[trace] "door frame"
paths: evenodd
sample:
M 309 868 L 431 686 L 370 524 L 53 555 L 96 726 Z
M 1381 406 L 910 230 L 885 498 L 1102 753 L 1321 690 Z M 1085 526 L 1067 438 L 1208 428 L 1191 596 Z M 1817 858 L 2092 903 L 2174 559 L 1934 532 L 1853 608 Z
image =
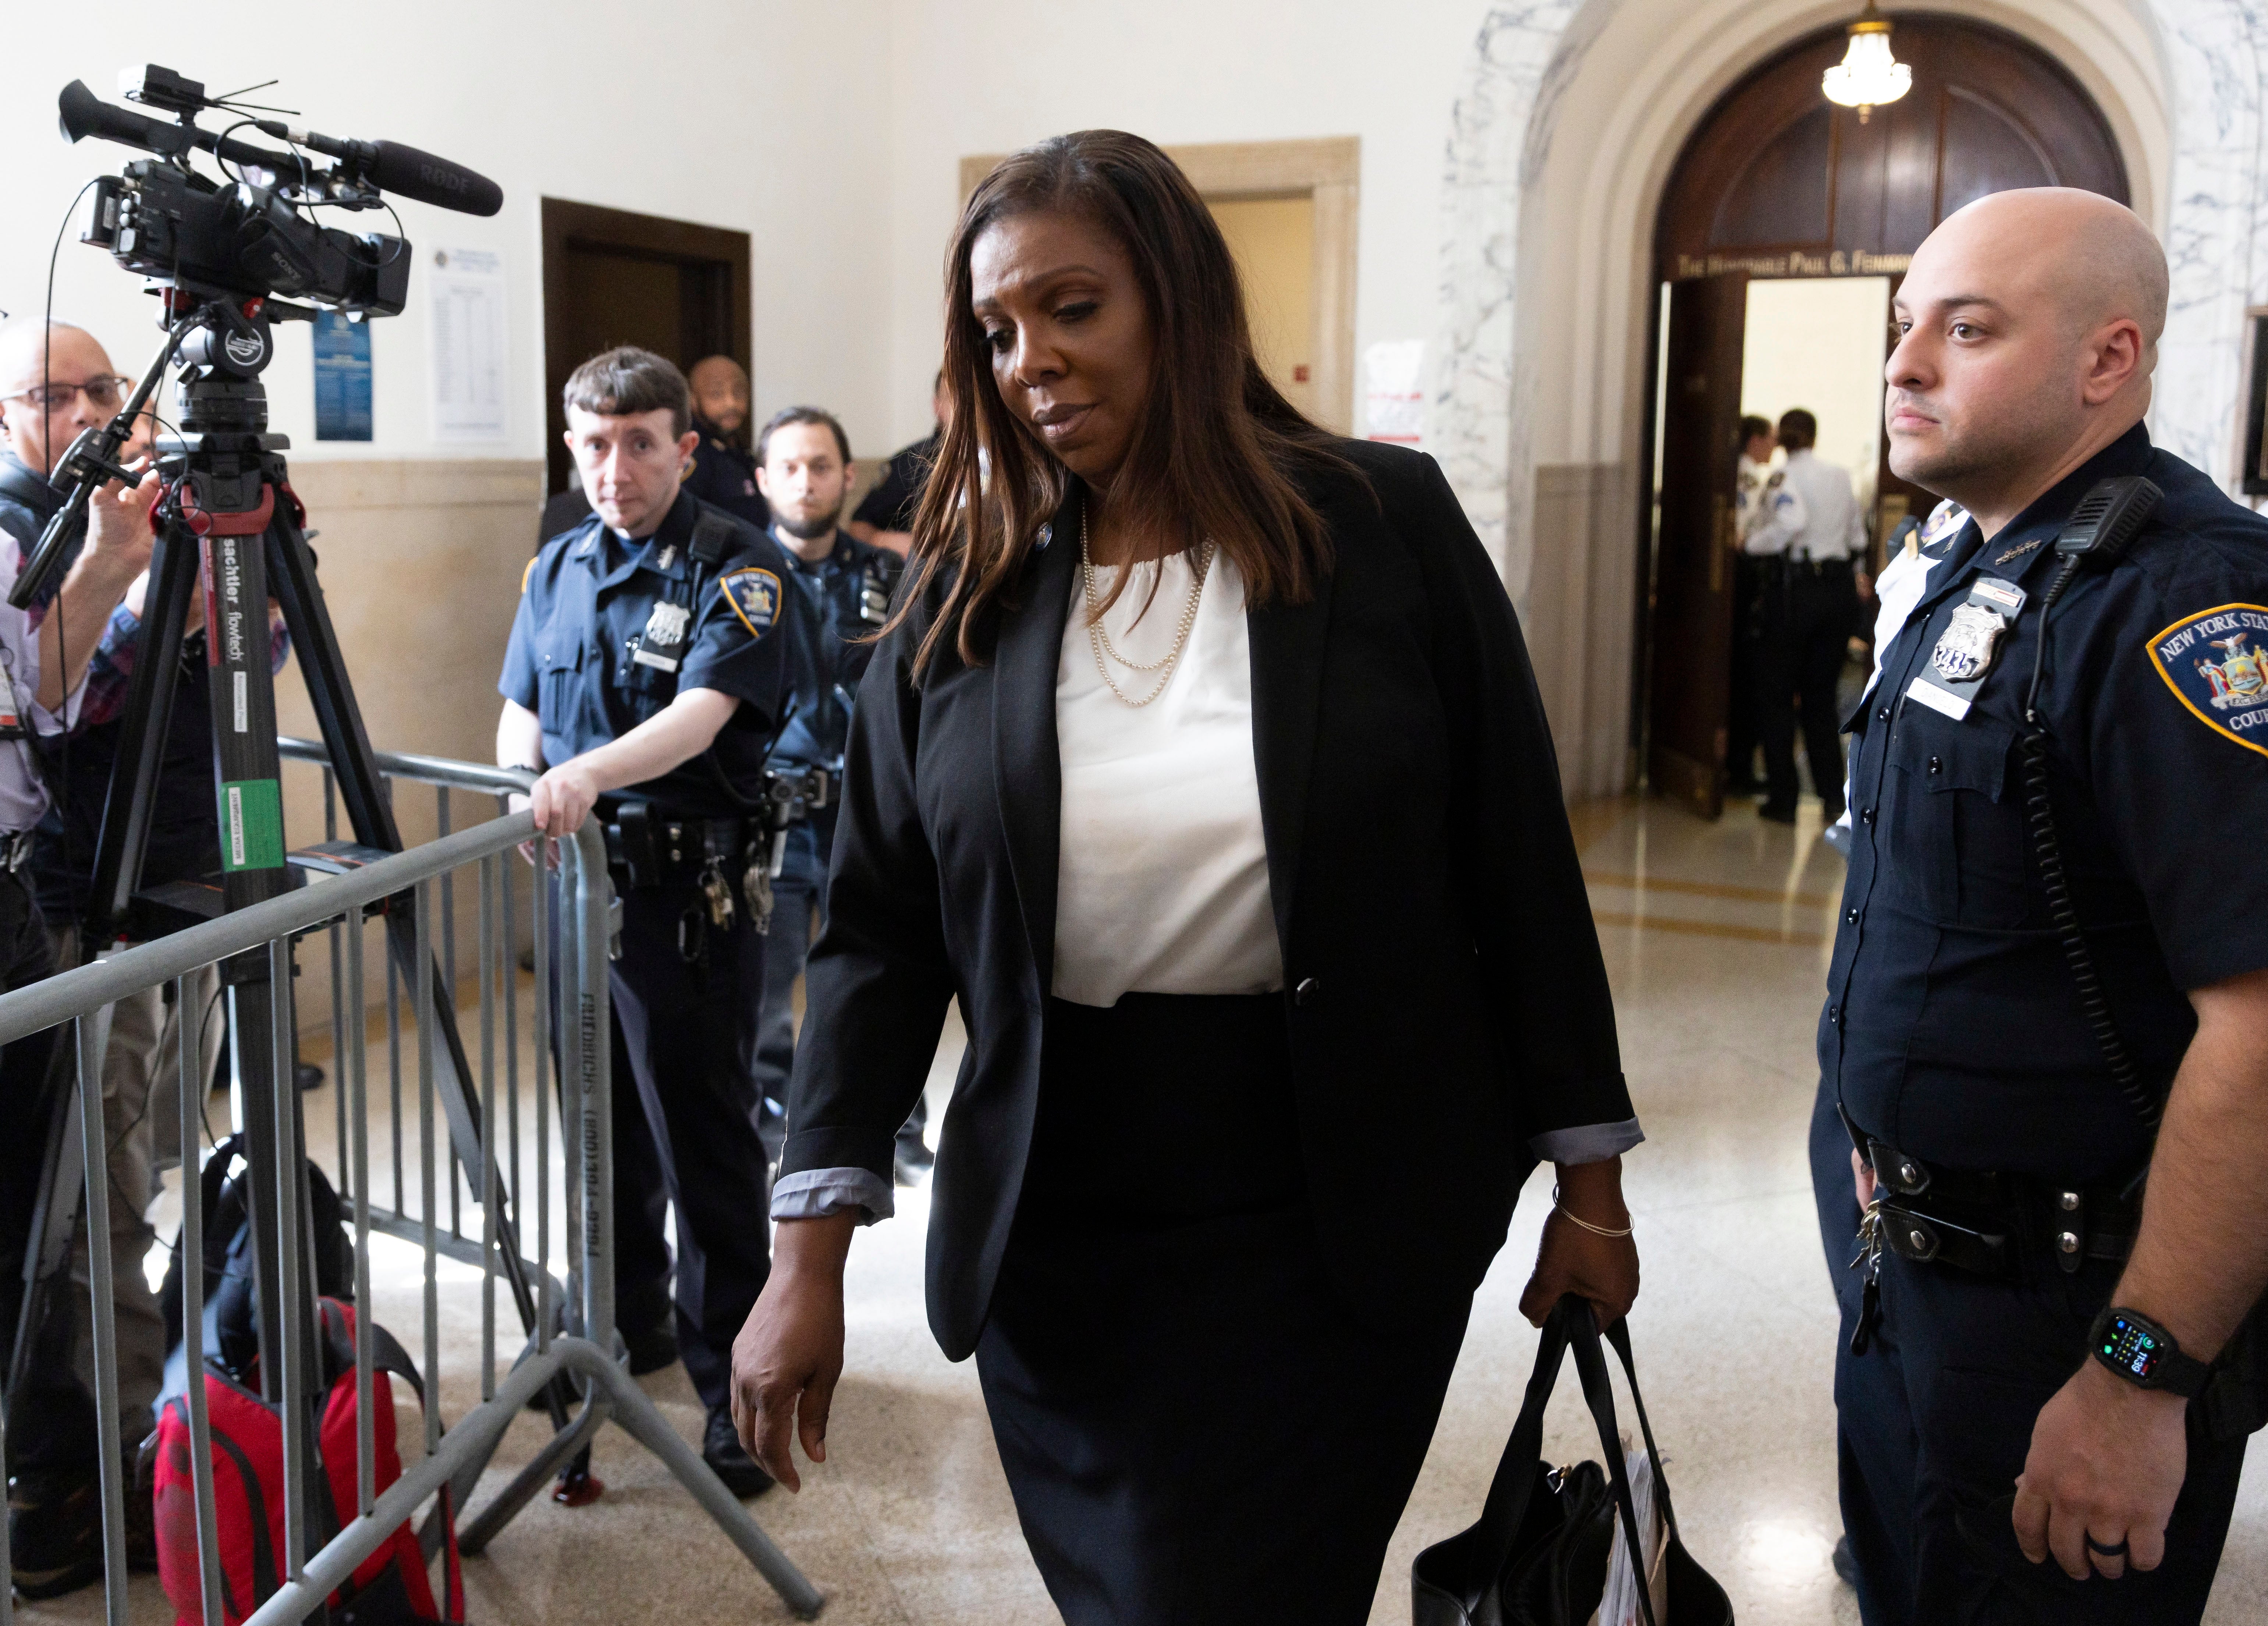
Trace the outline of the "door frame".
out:
M 567 455 L 563 442 L 565 427 L 562 398 L 566 381 L 581 358 L 566 356 L 568 314 L 567 259 L 570 248 L 602 248 L 672 262 L 701 261 L 725 264 L 730 277 L 728 353 L 752 374 L 752 307 L 751 239 L 743 232 L 547 196 L 541 199 L 541 225 L 544 345 L 547 489 L 554 493 L 565 489 Z
M 1170 145 L 1162 148 L 1209 202 L 1308 197 L 1314 208 L 1312 348 L 1316 419 L 1323 427 L 1342 435 L 1353 433 L 1360 150 L 1359 136 L 1277 141 Z M 959 197 L 964 205 L 979 183 L 1007 155 L 997 153 L 963 157 L 959 166 Z

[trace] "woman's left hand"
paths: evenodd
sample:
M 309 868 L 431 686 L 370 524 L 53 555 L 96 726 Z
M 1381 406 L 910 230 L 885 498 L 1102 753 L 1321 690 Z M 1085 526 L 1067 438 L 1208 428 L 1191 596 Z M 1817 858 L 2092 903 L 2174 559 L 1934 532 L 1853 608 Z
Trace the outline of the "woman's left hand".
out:
M 1591 1300 L 1602 1328 L 1625 1316 L 1638 1292 L 1640 1274 L 1637 1250 L 1631 1236 L 1603 1238 L 1572 1222 L 1570 1212 L 1602 1230 L 1627 1230 L 1631 1223 L 1621 1198 L 1618 1158 L 1602 1163 L 1563 1167 L 1559 1174 L 1560 1204 L 1547 1218 L 1534 1272 L 1523 1293 L 1519 1308 L 1533 1325 L 1540 1327 L 1563 1296 L 1573 1292 Z

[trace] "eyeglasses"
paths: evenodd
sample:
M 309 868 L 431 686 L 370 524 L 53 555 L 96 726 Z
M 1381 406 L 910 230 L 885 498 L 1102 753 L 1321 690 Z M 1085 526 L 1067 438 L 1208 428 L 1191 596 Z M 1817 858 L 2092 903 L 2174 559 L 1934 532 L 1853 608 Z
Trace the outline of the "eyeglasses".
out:
M 114 412 L 122 402 L 122 389 L 132 381 L 117 376 L 99 376 L 79 383 L 53 383 L 10 395 L 0 399 L 24 401 L 40 407 L 50 415 L 68 410 L 77 395 L 84 391 L 91 406 L 99 412 Z

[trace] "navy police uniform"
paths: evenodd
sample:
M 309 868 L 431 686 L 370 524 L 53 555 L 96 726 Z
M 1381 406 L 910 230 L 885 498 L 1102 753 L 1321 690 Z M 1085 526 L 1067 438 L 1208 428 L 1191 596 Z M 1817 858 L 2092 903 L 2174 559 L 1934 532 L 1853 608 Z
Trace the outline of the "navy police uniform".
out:
M 903 561 L 888 551 L 862 543 L 839 529 L 832 550 L 823 559 L 806 563 L 782 546 L 788 570 L 785 610 L 793 634 L 787 647 L 793 683 L 791 709 L 769 761 L 771 772 L 799 791 L 805 815 L 789 825 L 771 930 L 756 1075 L 764 1101 L 762 1125 L 767 1150 L 776 1159 L 784 1135 L 784 1104 L 796 1044 L 792 992 L 811 941 L 814 909 L 821 904 L 832 846 L 839 784 L 854 698 L 873 651 L 871 638 L 886 621 Z M 924 1112 L 918 1103 L 900 1146 L 919 1164 L 927 1157 L 920 1144 Z
M 941 448 L 943 431 L 940 426 L 923 440 L 905 446 L 889 458 L 881 478 L 860 502 L 853 520 L 888 531 L 909 532 L 912 528 L 913 518 Z
M 732 441 L 709 422 L 695 413 L 690 422 L 702 439 L 683 477 L 682 490 L 762 530 L 770 523 L 769 505 L 757 485 L 755 460 L 752 453 Z
M 2028 825 L 2024 711 L 2058 532 L 2083 497 L 2106 477 L 2146 475 L 2165 499 L 2122 560 L 2105 571 L 2081 570 L 2053 610 L 2039 696 L 2053 819 L 2080 920 L 2118 1031 L 2150 1090 L 2166 1090 L 2196 1027 L 2185 992 L 2268 965 L 2268 857 L 2248 836 L 2268 777 L 2268 521 L 2232 502 L 2199 471 L 2152 445 L 2139 425 L 1985 541 L 1972 521 L 1955 534 L 1851 727 L 1854 842 L 1818 1040 L 1819 1061 L 1853 1140 L 1870 1157 L 1886 1204 L 1878 1294 L 1846 1294 L 1837 1378 L 1843 1508 L 1868 1624 L 2195 1621 L 2204 1607 L 2231 1513 L 2249 1423 L 2193 1402 L 2188 1473 L 2157 1572 L 2079 1584 L 2017 1552 L 2007 1511 L 2038 1413 L 2085 1360 L 2090 1322 L 2113 1293 L 2137 1223 L 2153 1133 L 2110 1073 L 2062 949 Z M 1849 1199 L 1822 1173 L 1822 1215 Z
M 594 517 L 547 543 L 527 569 L 498 691 L 540 717 L 546 765 L 556 765 L 609 742 L 665 709 L 681 688 L 714 688 L 740 701 L 711 749 L 661 777 L 601 799 L 622 914 L 621 956 L 612 965 L 618 1320 L 630 1329 L 658 1323 L 667 1309 L 670 1257 L 661 1231 L 666 1201 L 677 1204 L 676 1313 L 679 1344 L 690 1378 L 712 1413 L 729 1403 L 730 1347 L 769 1275 L 765 1174 L 752 1079 L 764 946 L 743 881 L 762 850 L 762 822 L 755 817 L 767 743 L 784 708 L 789 671 L 781 620 L 785 564 L 770 538 L 681 492 L 661 526 L 646 540 L 622 539 Z

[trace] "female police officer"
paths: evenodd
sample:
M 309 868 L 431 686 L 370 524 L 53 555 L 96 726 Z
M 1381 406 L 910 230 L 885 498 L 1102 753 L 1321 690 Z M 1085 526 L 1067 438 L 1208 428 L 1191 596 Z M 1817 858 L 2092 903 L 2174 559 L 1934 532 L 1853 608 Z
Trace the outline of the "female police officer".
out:
M 644 1112 L 639 1124 L 617 1089 L 616 1247 L 624 1327 L 643 1334 L 658 1315 L 669 1261 L 660 1233 L 661 1190 L 677 1207 L 676 1311 L 679 1349 L 710 1414 L 703 1456 L 737 1495 L 756 1494 L 770 1483 L 734 1438 L 726 1402 L 730 1342 L 766 1280 L 765 1162 L 755 1128 L 753 1065 L 762 996 L 763 940 L 743 880 L 763 850 L 763 828 L 747 816 L 761 797 L 762 761 L 787 684 L 786 639 L 773 634 L 786 566 L 769 537 L 680 490 L 681 469 L 693 446 L 687 383 L 672 363 L 645 351 L 622 347 L 585 361 L 566 383 L 567 440 L 596 513 L 546 544 L 528 567 L 498 689 L 506 698 L 497 732 L 498 763 L 543 770 L 529 799 L 540 829 L 568 837 L 596 805 L 609 819 L 609 851 L 622 902 L 622 948 L 610 972 L 618 1081 L 626 1062 Z

